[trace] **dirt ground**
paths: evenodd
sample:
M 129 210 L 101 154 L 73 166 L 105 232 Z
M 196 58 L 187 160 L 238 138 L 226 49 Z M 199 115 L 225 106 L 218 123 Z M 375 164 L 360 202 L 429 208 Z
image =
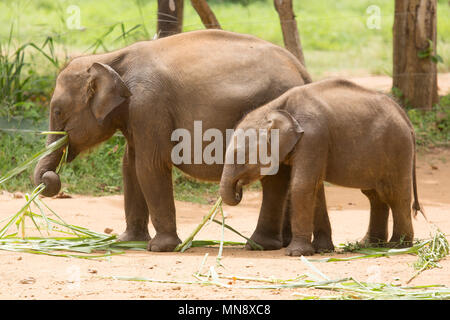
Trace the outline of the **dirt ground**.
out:
M 373 75 L 367 74 L 363 71 L 360 75 L 357 76 L 349 74 L 347 76 L 345 72 L 340 71 L 339 73 L 328 73 L 324 74 L 321 78 L 342 77 L 354 82 L 362 86 L 370 88 L 376 90 L 384 92 L 389 92 L 392 87 L 392 77 L 387 76 L 383 75 Z M 450 73 L 438 73 L 438 94 L 442 96 L 450 93 Z
M 329 295 L 328 291 L 307 289 L 240 289 L 190 284 L 170 284 L 116 280 L 108 278 L 114 276 L 144 277 L 165 280 L 195 280 L 191 275 L 198 270 L 205 253 L 209 254 L 205 267 L 214 266 L 218 248 L 192 248 L 184 253 L 158 253 L 134 251 L 105 260 L 87 260 L 0 251 L 0 299 L 294 299 L 293 292 L 306 294 Z M 419 155 L 418 166 L 419 196 L 430 220 L 445 232 L 450 234 L 450 150 L 436 150 Z M 312 271 L 297 257 L 284 256 L 284 250 L 260 252 L 244 250 L 240 248 L 224 248 L 222 263 L 226 269 L 216 269 L 222 274 L 235 276 L 293 278 Z M 91 197 L 74 196 L 70 199 L 49 199 L 45 201 L 68 222 L 102 232 L 109 227 L 119 234 L 125 227 L 122 196 Z M 352 276 L 361 281 L 365 281 L 403 284 L 415 273 L 412 265 L 417 259 L 412 255 L 402 255 L 397 257 L 364 259 L 345 262 L 314 262 L 315 266 L 330 278 L 335 279 Z M 369 202 L 358 190 L 327 185 L 326 192 L 335 245 L 358 240 L 365 234 L 369 217 Z M 227 217 L 227 223 L 249 237 L 256 225 L 261 198 L 260 192 L 246 192 L 242 204 L 236 207 L 224 207 Z M 186 238 L 212 206 L 181 202 L 177 202 L 177 224 L 180 238 Z M 410 283 L 413 285 L 426 284 L 443 284 L 450 287 L 450 258 L 441 261 L 442 268 L 425 271 Z M 25 199 L 15 199 L 12 194 L 4 192 L 0 195 L 0 220 L 19 210 Z M 420 239 L 429 238 L 429 228 L 423 217 L 419 216 L 414 222 L 415 236 Z M 212 223 L 198 235 L 197 239 L 220 239 L 220 227 Z M 224 239 L 242 241 L 234 233 L 226 232 Z M 344 257 L 352 254 L 333 254 L 325 255 Z M 322 258 L 319 254 L 312 258 Z

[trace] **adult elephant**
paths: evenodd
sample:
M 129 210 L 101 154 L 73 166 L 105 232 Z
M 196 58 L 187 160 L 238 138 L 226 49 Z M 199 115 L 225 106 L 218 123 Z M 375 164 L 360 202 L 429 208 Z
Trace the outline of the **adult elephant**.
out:
M 293 55 L 284 49 L 252 36 L 217 30 L 204 30 L 179 34 L 154 41 L 139 42 L 114 52 L 79 57 L 72 60 L 59 74 L 50 106 L 50 130 L 67 131 L 69 144 L 68 161 L 72 161 L 79 153 L 109 138 L 119 129 L 128 141 L 123 161 L 123 171 L 126 229 L 120 240 L 149 240 L 148 249 L 152 251 L 172 251 L 180 241 L 176 231 L 175 208 L 171 175 L 171 151 L 176 142 L 170 141 L 174 129 L 183 128 L 193 133 L 194 121 L 202 121 L 203 131 L 213 127 L 224 133 L 226 129 L 235 127 L 236 123 L 249 111 L 276 98 L 292 87 L 311 82 L 310 77 L 305 69 Z M 281 171 L 277 175 L 263 178 L 263 201 L 257 228 L 252 238 L 266 249 L 278 249 L 282 246 L 281 231 L 277 223 L 285 196 L 288 172 Z M 41 160 L 35 169 L 34 179 L 36 184 L 43 182 L 47 185 L 43 195 L 52 196 L 58 192 L 61 184 L 55 170 L 61 157 L 61 149 Z M 178 164 L 181 170 L 195 178 L 212 181 L 220 181 L 223 164 Z M 157 235 L 151 239 L 148 230 L 149 214 Z M 60 137 L 52 135 L 47 142 L 51 143 Z

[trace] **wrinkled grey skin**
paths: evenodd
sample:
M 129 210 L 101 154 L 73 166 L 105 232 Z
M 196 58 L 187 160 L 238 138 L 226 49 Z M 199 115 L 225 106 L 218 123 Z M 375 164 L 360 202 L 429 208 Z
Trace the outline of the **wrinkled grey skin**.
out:
M 251 112 L 236 127 L 245 130 L 250 128 L 271 130 L 279 128 L 280 158 L 283 166 L 290 166 L 290 195 L 292 240 L 286 250 L 286 254 L 295 256 L 310 255 L 317 251 L 315 244 L 311 242 L 313 231 L 326 221 L 317 219 L 314 214 L 316 203 L 326 203 L 322 200 L 323 181 L 351 188 L 359 188 L 369 198 L 371 207 L 369 228 L 363 241 L 373 243 L 387 241 L 389 208 L 392 208 L 394 225 L 389 245 L 411 245 L 413 240 L 413 229 L 411 219 L 411 189 L 415 196 L 414 209 L 419 211 L 415 178 L 415 141 L 413 128 L 404 111 L 391 99 L 385 95 L 361 87 L 348 81 L 339 79 L 322 81 L 291 89 L 273 101 Z M 261 178 L 260 169 L 261 165 L 244 165 L 225 164 L 220 185 L 220 194 L 226 204 L 235 205 L 240 202 L 242 186 Z M 331 242 L 331 230 L 328 225 L 321 225 Z M 236 152 L 235 148 L 229 148 L 227 152 Z
M 128 141 L 123 163 L 123 170 L 126 229 L 120 240 L 149 240 L 148 249 L 154 251 L 172 251 L 181 240 L 177 236 L 171 172 L 172 166 L 171 151 L 176 142 L 171 142 L 171 134 L 175 129 L 182 128 L 188 129 L 193 137 L 194 120 L 202 120 L 203 130 L 217 128 L 225 135 L 225 130 L 234 126 L 249 111 L 276 98 L 289 89 L 311 82 L 309 75 L 295 57 L 286 50 L 255 37 L 217 30 L 204 30 L 184 33 L 153 41 L 139 42 L 114 52 L 75 58 L 59 73 L 50 107 L 50 130 L 64 130 L 68 132 L 69 144 L 68 162 L 72 160 L 81 152 L 109 138 L 119 129 Z M 263 202 L 260 215 L 262 219 L 253 237 L 267 249 L 279 249 L 282 245 L 281 230 L 264 223 L 264 217 L 282 209 L 277 205 L 284 200 L 288 178 L 285 172 L 266 180 L 263 184 Z M 61 156 L 61 150 L 41 160 L 35 170 L 35 184 L 45 182 L 47 197 L 56 194 L 60 188 L 59 178 L 54 172 Z M 223 165 L 181 164 L 178 168 L 195 178 L 212 181 L 220 181 Z M 157 235 L 151 240 L 148 230 L 149 214 Z M 285 244 L 289 241 L 290 234 L 287 227 Z M 49 143 L 58 137 L 50 136 Z M 204 142 L 204 147 L 211 142 Z

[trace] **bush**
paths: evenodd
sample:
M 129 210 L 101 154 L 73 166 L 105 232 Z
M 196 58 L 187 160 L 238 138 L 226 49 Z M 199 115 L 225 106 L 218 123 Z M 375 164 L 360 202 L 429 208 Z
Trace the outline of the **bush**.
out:
M 416 143 L 420 146 L 449 146 L 450 142 L 450 94 L 441 98 L 439 103 L 433 107 L 432 111 L 423 111 L 419 109 L 415 109 L 409 108 L 407 111 L 409 117 L 414 126 L 416 135 Z

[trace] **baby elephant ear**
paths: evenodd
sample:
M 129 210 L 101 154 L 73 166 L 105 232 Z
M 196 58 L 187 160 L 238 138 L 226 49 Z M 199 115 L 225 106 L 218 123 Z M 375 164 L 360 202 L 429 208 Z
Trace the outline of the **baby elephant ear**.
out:
M 282 110 L 271 111 L 267 116 L 269 127 L 269 131 L 274 129 L 278 129 L 279 135 L 279 142 L 278 140 L 279 148 L 279 156 L 280 162 L 284 161 L 287 156 L 293 149 L 297 143 L 304 133 L 303 129 L 295 118 L 291 114 L 286 111 Z M 271 143 L 275 143 L 275 141 L 271 141 Z
M 90 103 L 92 111 L 97 120 L 101 123 L 109 113 L 121 104 L 129 97 L 131 96 L 131 93 L 118 73 L 108 65 L 102 63 L 94 62 L 88 70 L 87 70 L 90 75 L 89 84 L 88 88 L 89 88 Z

